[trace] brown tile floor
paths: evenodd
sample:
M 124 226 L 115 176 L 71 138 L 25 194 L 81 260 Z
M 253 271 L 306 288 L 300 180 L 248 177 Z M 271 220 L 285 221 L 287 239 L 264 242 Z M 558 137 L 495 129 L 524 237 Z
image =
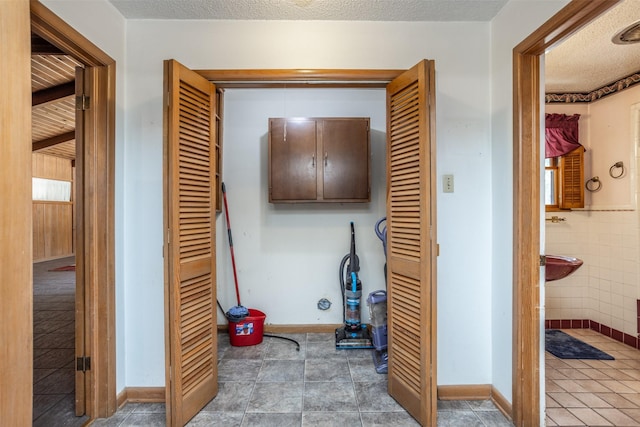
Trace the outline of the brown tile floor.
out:
M 88 418 L 75 416 L 75 373 L 74 369 L 75 347 L 75 271 L 54 272 L 50 270 L 55 268 L 74 264 L 74 257 L 36 263 L 33 267 L 33 275 L 34 290 L 33 294 L 34 338 L 34 379 L 33 426 L 81 426 Z
M 582 360 L 560 359 L 545 351 L 546 365 L 546 426 L 640 426 L 640 351 L 589 329 L 570 329 L 563 331 L 613 356 L 616 360 Z

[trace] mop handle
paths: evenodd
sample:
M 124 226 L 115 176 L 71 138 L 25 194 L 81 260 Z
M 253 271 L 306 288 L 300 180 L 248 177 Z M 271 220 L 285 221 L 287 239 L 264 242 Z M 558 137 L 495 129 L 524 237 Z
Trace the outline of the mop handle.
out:
M 221 184 L 223 196 L 227 228 L 229 245 L 233 270 L 234 280 L 237 299 L 237 305 L 241 307 L 238 283 L 236 269 L 234 252 L 232 239 L 232 235 L 229 216 L 228 210 L 228 206 L 226 194 L 226 190 L 224 182 Z

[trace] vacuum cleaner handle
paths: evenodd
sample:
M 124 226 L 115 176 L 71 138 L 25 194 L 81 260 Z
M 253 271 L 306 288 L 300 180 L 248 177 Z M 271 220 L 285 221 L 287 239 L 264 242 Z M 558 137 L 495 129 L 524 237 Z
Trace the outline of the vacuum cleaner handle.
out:
M 359 270 L 359 260 L 356 253 L 355 234 L 354 225 L 353 220 L 350 224 L 351 228 L 351 244 L 349 258 L 350 258 L 349 263 L 349 269 L 348 273 L 355 272 L 357 273 Z

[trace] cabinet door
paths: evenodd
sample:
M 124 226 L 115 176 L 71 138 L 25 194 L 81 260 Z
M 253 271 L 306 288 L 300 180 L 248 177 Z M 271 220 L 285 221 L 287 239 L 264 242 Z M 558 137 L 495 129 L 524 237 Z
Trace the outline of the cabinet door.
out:
M 323 200 L 337 200 L 370 201 L 370 180 L 369 159 L 370 155 L 369 132 L 369 119 L 363 118 L 328 118 L 322 120 L 321 135 L 322 149 L 321 153 Z
M 317 163 L 316 142 L 317 136 L 316 121 L 312 119 L 288 119 L 279 118 L 270 120 L 269 145 L 269 201 L 308 201 L 317 199 Z

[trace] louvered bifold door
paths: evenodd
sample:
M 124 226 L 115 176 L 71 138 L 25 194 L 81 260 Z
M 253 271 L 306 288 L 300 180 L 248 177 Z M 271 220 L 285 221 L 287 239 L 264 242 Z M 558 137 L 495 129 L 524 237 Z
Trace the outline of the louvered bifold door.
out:
M 164 146 L 165 228 L 165 281 L 167 385 L 166 389 L 167 425 L 183 426 L 217 394 L 217 351 L 215 245 L 215 122 L 215 86 L 205 79 L 173 60 L 165 61 L 165 142 Z
M 388 302 L 388 336 L 389 344 L 388 391 L 405 409 L 423 425 L 435 426 L 437 409 L 436 394 L 436 288 L 435 165 L 435 129 L 434 62 L 424 60 L 387 85 L 387 158 Z

